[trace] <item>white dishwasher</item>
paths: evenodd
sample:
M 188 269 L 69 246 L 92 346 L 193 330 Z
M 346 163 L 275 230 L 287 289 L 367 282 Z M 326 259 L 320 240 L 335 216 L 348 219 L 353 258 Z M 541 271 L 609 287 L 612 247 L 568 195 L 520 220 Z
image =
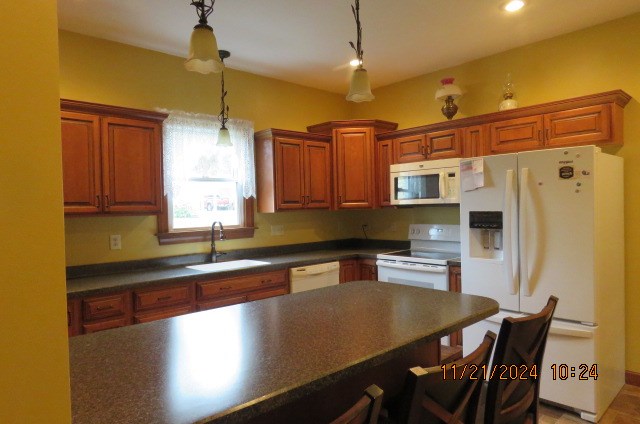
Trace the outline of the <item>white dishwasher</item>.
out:
M 339 284 L 339 261 L 324 263 L 300 267 L 290 269 L 290 275 L 291 293 L 300 292 Z

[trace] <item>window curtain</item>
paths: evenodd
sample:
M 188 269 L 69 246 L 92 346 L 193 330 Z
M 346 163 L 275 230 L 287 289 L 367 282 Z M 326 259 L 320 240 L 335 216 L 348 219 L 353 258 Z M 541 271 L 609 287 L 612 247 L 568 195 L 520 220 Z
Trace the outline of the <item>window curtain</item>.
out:
M 187 179 L 187 171 L 192 164 L 185 163 L 184 149 L 191 142 L 205 137 L 215 144 L 221 124 L 216 116 L 175 111 L 160 110 L 169 115 L 163 124 L 163 154 L 165 195 L 171 196 Z M 242 184 L 243 198 L 255 197 L 256 193 L 254 155 L 254 135 L 253 122 L 239 119 L 229 119 L 226 125 L 229 131 L 233 146 L 228 148 L 234 149 L 239 162 L 238 181 Z

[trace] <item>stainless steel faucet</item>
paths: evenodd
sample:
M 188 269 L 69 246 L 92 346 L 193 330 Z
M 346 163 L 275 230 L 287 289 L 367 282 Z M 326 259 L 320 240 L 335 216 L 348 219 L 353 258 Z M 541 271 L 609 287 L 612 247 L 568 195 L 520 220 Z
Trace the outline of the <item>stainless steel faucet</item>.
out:
M 210 260 L 212 263 L 216 263 L 218 257 L 226 254 L 222 252 L 220 253 L 217 252 L 215 242 L 215 227 L 217 223 L 220 227 L 219 234 L 219 240 L 222 241 L 226 239 L 223 226 L 220 221 L 214 221 L 211 227 L 211 247 Z

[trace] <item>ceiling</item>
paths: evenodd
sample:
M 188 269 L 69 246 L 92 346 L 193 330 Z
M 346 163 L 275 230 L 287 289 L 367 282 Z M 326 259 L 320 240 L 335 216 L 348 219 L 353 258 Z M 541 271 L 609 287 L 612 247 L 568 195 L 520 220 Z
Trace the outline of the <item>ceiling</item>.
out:
M 640 11 L 640 0 L 527 0 L 528 4 L 518 12 L 510 14 L 502 10 L 505 0 L 362 0 L 360 5 L 363 36 L 364 63 L 374 88 L 453 66 L 530 43 L 591 26 Z M 350 9 L 351 0 L 218 0 L 209 19 L 217 38 L 219 48 L 231 51 L 231 58 L 224 60 L 227 67 L 338 93 L 347 93 L 351 67 L 347 63 L 356 56 L 347 43 L 356 40 L 355 22 Z M 66 30 L 184 57 L 187 53 L 190 33 L 197 20 L 195 9 L 188 0 L 58 0 L 59 28 Z

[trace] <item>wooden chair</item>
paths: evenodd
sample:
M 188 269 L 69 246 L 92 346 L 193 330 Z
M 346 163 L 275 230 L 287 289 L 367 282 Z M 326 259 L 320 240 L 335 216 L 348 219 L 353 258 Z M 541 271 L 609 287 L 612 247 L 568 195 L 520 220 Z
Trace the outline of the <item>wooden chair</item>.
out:
M 348 410 L 335 420 L 330 423 L 332 424 L 377 424 L 382 402 L 383 392 L 377 385 L 373 384 L 366 389 L 362 398 Z
M 428 368 L 416 367 L 410 369 L 408 374 L 402 399 L 396 413 L 390 417 L 394 422 L 410 424 L 425 423 L 474 423 L 476 418 L 481 390 L 487 363 L 490 357 L 496 337 L 495 333 L 488 331 L 479 347 L 472 353 L 456 361 Z
M 489 380 L 485 406 L 485 424 L 522 423 L 528 422 L 538 423 L 539 380 L 542 369 L 542 362 L 549 330 L 558 299 L 551 295 L 546 306 L 537 314 L 522 318 L 505 318 L 502 323 L 496 345 L 492 368 L 495 372 Z M 513 378 L 516 373 L 518 378 Z

